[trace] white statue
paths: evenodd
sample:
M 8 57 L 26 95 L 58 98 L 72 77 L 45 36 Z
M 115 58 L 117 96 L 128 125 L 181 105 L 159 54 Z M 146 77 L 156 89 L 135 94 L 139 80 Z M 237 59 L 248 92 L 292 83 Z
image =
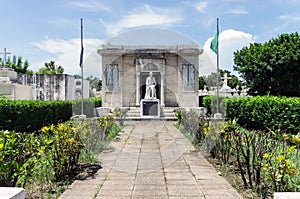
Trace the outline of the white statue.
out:
M 153 78 L 153 74 L 151 71 L 149 74 L 149 77 L 147 77 L 146 82 L 146 92 L 144 100 L 145 99 L 156 99 L 156 90 L 155 85 L 156 87 L 156 81 L 154 76 Z

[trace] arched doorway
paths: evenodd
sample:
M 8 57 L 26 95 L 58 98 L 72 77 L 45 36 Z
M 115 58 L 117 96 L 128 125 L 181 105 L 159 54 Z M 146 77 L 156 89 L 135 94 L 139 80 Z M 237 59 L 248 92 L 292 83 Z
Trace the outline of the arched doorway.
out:
M 155 77 L 156 83 L 156 96 L 160 101 L 160 105 L 164 106 L 164 89 L 163 91 L 164 85 L 164 73 L 165 59 L 147 58 L 148 59 L 137 58 L 136 61 L 136 106 L 140 106 L 140 101 L 145 98 L 146 88 L 146 79 L 149 75 L 151 71 L 152 72 L 154 77 Z

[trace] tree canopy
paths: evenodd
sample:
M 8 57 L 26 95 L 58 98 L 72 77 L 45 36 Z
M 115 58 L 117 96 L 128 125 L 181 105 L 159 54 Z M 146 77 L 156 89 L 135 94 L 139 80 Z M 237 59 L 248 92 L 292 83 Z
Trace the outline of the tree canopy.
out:
M 249 94 L 254 95 L 264 95 L 268 94 L 272 95 L 289 96 L 300 96 L 300 38 L 298 32 L 295 33 L 278 35 L 278 38 L 274 38 L 263 44 L 257 43 L 250 44 L 250 46 L 234 52 L 234 70 L 238 71 L 244 80 L 247 87 L 249 87 Z
M 223 84 L 222 78 L 226 72 L 229 75 L 227 76 L 232 78 L 228 80 L 228 86 L 233 89 L 240 87 L 243 85 L 242 81 L 238 79 L 238 77 L 233 74 L 231 74 L 231 72 L 227 70 L 224 70 L 220 69 L 219 72 L 219 86 L 220 88 Z M 216 87 L 217 85 L 217 74 L 216 72 L 212 72 L 210 75 L 206 76 L 200 76 L 199 79 L 199 90 L 203 90 L 205 85 L 206 86 L 207 86 L 209 90 L 213 87 Z
M 38 69 L 40 70 L 36 73 L 41 74 L 62 74 L 64 73 L 64 69 L 63 66 L 59 66 L 55 64 L 55 61 L 50 61 L 49 63 L 45 62 L 47 63 L 44 63 L 45 67 Z
M 95 91 L 100 91 L 102 87 L 102 80 L 100 78 L 92 76 L 90 76 L 85 79 L 88 80 L 90 83 L 91 88 L 95 88 L 97 90 Z
M 13 59 L 12 60 L 8 59 L 7 66 L 11 67 L 14 71 L 20 74 L 30 74 L 34 72 L 32 70 L 28 70 L 29 64 L 28 60 L 22 61 L 22 57 L 20 56 L 16 57 L 16 55 L 13 55 Z M 0 58 L 1 65 L 4 65 L 3 60 Z

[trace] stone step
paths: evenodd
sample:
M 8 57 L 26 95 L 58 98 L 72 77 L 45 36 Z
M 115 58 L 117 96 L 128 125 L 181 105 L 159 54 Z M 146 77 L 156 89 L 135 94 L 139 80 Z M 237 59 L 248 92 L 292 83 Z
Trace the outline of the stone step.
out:
M 161 114 L 160 112 L 161 117 L 159 118 L 149 118 L 141 117 L 140 108 L 141 107 L 122 107 L 122 109 L 128 109 L 128 111 L 126 114 L 125 120 L 173 120 L 171 121 L 177 120 L 175 113 L 175 110 L 179 107 L 167 107 L 161 108 Z M 97 111 L 98 115 L 109 113 L 110 108 L 100 107 L 96 109 L 98 110 Z M 119 119 L 118 117 L 115 119 Z
M 25 199 L 25 190 L 23 188 L 9 187 L 0 187 L 0 198 L 7 199 Z
M 166 107 L 161 109 L 161 117 L 159 118 L 147 118 L 141 117 L 140 112 L 140 107 L 130 107 L 130 109 L 127 113 L 126 120 L 145 120 L 143 119 L 150 120 L 148 119 L 153 120 L 153 119 L 156 120 L 177 120 L 174 110 L 177 107 Z

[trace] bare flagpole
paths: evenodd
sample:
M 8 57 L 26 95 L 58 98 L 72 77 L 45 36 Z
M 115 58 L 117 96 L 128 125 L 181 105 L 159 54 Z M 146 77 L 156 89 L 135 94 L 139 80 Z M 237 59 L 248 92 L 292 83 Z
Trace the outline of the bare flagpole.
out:
M 84 52 L 83 43 L 83 20 L 81 17 L 81 50 L 80 59 L 81 75 L 81 115 L 85 115 L 83 113 L 83 103 L 84 105 L 83 100 L 84 102 L 83 90 L 84 86 L 83 88 L 83 79 L 84 81 L 83 76 L 83 50 Z

